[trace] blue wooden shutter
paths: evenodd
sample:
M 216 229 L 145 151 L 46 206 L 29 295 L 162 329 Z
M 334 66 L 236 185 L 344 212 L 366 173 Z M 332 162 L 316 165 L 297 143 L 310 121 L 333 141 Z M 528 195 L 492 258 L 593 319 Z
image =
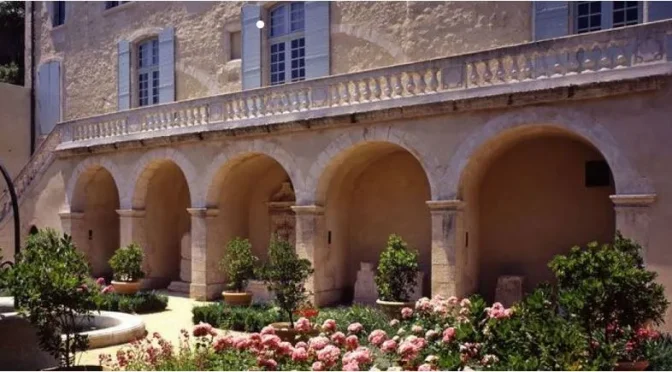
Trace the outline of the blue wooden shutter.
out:
M 172 26 L 161 31 L 159 35 L 159 103 L 173 102 L 175 99 L 175 75 L 174 30 Z
M 666 19 L 672 18 L 672 1 L 649 1 L 647 5 L 648 5 L 648 21 L 651 22 Z
M 305 21 L 306 79 L 322 77 L 330 75 L 330 4 L 326 1 L 309 1 L 305 3 Z
M 261 30 L 256 27 L 256 22 L 261 19 L 261 6 L 252 4 L 245 4 L 242 8 L 242 25 L 241 29 L 242 49 L 242 90 L 257 88 L 261 86 Z
M 123 40 L 118 43 L 118 74 L 117 78 L 118 92 L 118 111 L 130 109 L 131 98 L 130 91 L 130 42 Z
M 60 61 L 51 61 L 41 65 L 38 69 L 37 86 L 37 118 L 41 136 L 50 133 L 58 122 L 61 121 L 61 86 L 60 65 Z
M 536 1 L 533 3 L 534 11 L 534 23 L 533 36 L 534 40 L 538 40 L 554 38 L 564 36 L 569 33 L 569 3 L 565 1 Z

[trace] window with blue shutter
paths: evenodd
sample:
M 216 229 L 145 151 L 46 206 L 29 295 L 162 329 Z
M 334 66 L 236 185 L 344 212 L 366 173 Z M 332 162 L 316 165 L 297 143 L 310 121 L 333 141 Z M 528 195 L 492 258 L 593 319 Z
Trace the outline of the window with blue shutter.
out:
M 45 135 L 50 133 L 58 122 L 61 121 L 61 74 L 59 61 L 51 61 L 41 65 L 38 69 L 37 84 L 37 115 L 38 125 L 40 129 L 40 134 Z
M 270 84 L 274 85 L 304 80 L 306 76 L 306 69 L 305 50 L 306 43 L 304 31 L 305 29 L 305 11 L 303 2 L 293 2 L 291 3 L 282 3 L 272 8 L 269 15 L 270 23 L 268 30 L 269 43 L 270 47 Z
M 159 43 L 158 38 L 153 38 L 142 42 L 138 45 L 137 50 L 138 82 L 138 106 L 145 106 L 159 103 Z

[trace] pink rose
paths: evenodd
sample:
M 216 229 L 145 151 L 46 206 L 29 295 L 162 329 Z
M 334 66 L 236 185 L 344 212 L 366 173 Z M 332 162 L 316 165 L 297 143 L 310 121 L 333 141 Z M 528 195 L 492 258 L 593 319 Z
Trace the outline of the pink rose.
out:
M 353 350 L 359 347 L 359 342 L 357 336 L 353 335 L 351 335 L 346 338 L 346 348 L 349 350 Z
M 262 336 L 262 345 L 266 347 L 274 350 L 277 349 L 281 341 L 280 337 L 276 335 L 272 334 L 266 334 Z
M 273 359 L 266 359 L 258 356 L 257 361 L 258 365 L 267 369 L 268 370 L 275 370 L 277 367 L 277 362 Z
M 407 319 L 411 318 L 413 314 L 413 310 L 412 309 L 408 307 L 404 307 L 401 311 L 401 314 L 403 319 Z
M 418 367 L 418 371 L 432 371 L 433 369 L 433 368 L 430 364 L 424 363 L 426 364 L 423 364 Z
M 455 328 L 451 327 L 447 328 L 443 331 L 443 336 L 442 341 L 445 343 L 449 343 L 453 341 L 455 337 L 456 333 L 456 332 Z
M 363 330 L 363 326 L 359 323 L 357 322 L 349 325 L 347 329 L 349 333 L 354 334 L 356 334 L 362 331 Z
M 296 343 L 294 347 L 297 348 L 301 348 L 308 349 L 308 347 L 307 343 L 303 341 L 300 341 Z
M 319 362 L 314 362 L 311 367 L 312 371 L 324 371 L 324 367 L 323 363 Z
M 318 361 L 323 362 L 326 367 L 330 367 L 334 365 L 338 360 L 341 352 L 339 348 L 333 345 L 327 345 L 321 350 L 317 352 L 317 357 Z
M 398 349 L 398 353 L 401 357 L 401 359 L 405 361 L 409 361 L 415 359 L 418 355 L 419 351 L 420 351 L 418 347 L 412 343 L 407 341 L 403 342 L 402 342 Z
M 215 336 L 216 335 L 216 331 L 214 330 L 210 324 L 201 322 L 198 325 L 194 326 L 192 333 L 193 333 L 193 336 L 197 337 L 201 337 L 209 335 Z
M 395 352 L 397 348 L 397 342 L 394 340 L 388 340 L 382 343 L 381 349 L 383 352 L 390 353 Z
M 427 340 L 431 340 L 435 338 L 439 335 L 437 331 L 433 330 L 429 330 L 425 333 L 425 337 Z
M 305 348 L 295 348 L 292 353 L 291 357 L 293 361 L 298 362 L 303 362 L 307 360 L 308 358 L 308 354 Z
M 331 341 L 335 343 L 336 345 L 341 346 L 345 345 L 346 337 L 342 332 L 335 332 L 331 337 Z
M 101 292 L 103 294 L 114 293 L 115 291 L 114 287 L 112 285 L 108 285 L 103 288 Z
M 308 344 L 312 350 L 321 350 L 326 347 L 329 343 L 329 339 L 325 337 L 321 336 L 316 337 L 312 338 L 308 341 Z
M 272 335 L 276 334 L 275 329 L 275 328 L 269 325 L 270 326 L 263 327 L 260 333 L 261 335 L 265 335 L 268 334 Z
M 458 304 L 459 301 L 457 297 L 453 296 L 452 296 L 448 298 L 448 303 L 450 306 L 454 306 Z
M 308 332 L 312 329 L 310 322 L 307 318 L 303 317 L 300 317 L 294 324 L 294 329 L 302 333 Z
M 214 340 L 213 345 L 214 349 L 218 352 L 220 352 L 226 349 L 233 347 L 234 343 L 234 340 L 232 336 L 228 335 L 223 337 L 218 337 Z
M 353 360 L 349 363 L 343 365 L 343 371 L 360 371 L 359 366 L 357 362 Z
M 460 302 L 460 306 L 463 307 L 470 307 L 471 305 L 471 303 L 469 299 L 466 298 L 464 299 Z
M 423 333 L 424 330 L 422 326 L 418 325 L 414 325 L 411 327 L 411 331 L 414 333 L 419 334 Z
M 432 308 L 433 307 L 431 302 L 428 298 L 424 297 L 416 301 L 415 309 L 420 312 L 429 312 Z
M 291 343 L 289 342 L 283 341 L 278 344 L 277 350 L 280 354 L 285 355 L 292 355 L 293 349 L 294 349 Z
M 105 279 L 102 277 L 100 277 L 96 279 L 96 283 L 97 285 L 102 287 L 106 285 Z
M 393 327 L 397 326 L 400 323 L 398 319 L 392 319 L 389 323 L 390 326 Z
M 329 319 L 325 320 L 322 326 L 322 330 L 325 332 L 335 332 L 337 327 L 337 324 L 335 320 L 333 319 Z
M 377 330 L 372 331 L 368 338 L 368 341 L 372 344 L 376 346 L 380 346 L 384 341 L 386 341 L 388 337 L 385 331 L 377 329 Z

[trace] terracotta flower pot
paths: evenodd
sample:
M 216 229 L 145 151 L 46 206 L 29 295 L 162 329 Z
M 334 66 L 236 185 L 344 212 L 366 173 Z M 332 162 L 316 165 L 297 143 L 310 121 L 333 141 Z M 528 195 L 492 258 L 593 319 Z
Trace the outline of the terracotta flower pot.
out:
M 406 307 L 413 309 L 415 305 L 415 302 L 403 302 L 385 301 L 378 299 L 376 302 L 382 311 L 392 319 L 401 319 L 401 310 Z
M 619 371 L 643 371 L 647 369 L 649 365 L 649 361 L 639 361 L 629 362 L 621 361 L 616 363 L 614 370 Z
M 136 294 L 140 288 L 140 281 L 128 282 L 114 281 L 114 279 L 111 283 L 116 293 L 130 295 Z
M 299 341 L 307 341 L 309 338 L 317 336 L 319 332 L 316 328 L 308 332 L 301 333 L 294 329 L 295 328 L 290 328 L 290 322 L 277 322 L 270 324 L 275 330 L 275 334 L 283 341 L 289 342 L 293 344 Z
M 224 291 L 222 294 L 225 304 L 232 306 L 250 306 L 252 299 L 252 294 L 247 292 L 233 292 Z

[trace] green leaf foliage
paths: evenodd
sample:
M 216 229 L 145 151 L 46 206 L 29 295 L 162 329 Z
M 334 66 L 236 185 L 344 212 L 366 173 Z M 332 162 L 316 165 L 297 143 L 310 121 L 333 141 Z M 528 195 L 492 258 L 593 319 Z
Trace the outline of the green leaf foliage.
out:
M 266 305 L 254 304 L 248 307 L 231 306 L 221 303 L 207 305 L 194 307 L 192 311 L 192 320 L 194 324 L 207 323 L 219 328 L 229 330 L 245 332 L 260 332 L 262 328 L 272 323 L 287 320 L 277 308 Z
M 375 280 L 380 299 L 387 301 L 396 301 L 405 302 L 409 300 L 412 290 L 416 286 L 418 267 L 418 252 L 408 248 L 407 243 L 398 235 L 393 234 L 389 236 L 386 249 L 381 253 L 376 275 Z
M 89 268 L 82 254 L 77 251 L 69 236 L 61 235 L 54 230 L 47 229 L 30 236 L 24 248 L 17 257 L 16 263 L 10 272 L 9 279 L 11 291 L 19 306 L 18 311 L 36 327 L 40 347 L 58 359 L 62 366 L 71 367 L 75 352 L 87 350 L 88 344 L 87 337 L 77 333 L 81 326 L 80 322 L 91 317 L 90 309 L 94 307 L 92 291 L 85 285 L 89 272 Z
M 144 256 L 143 250 L 139 245 L 132 243 L 126 247 L 118 248 L 109 261 L 111 267 L 113 272 L 114 279 L 118 281 L 131 282 L 138 281 L 144 277 L 144 273 L 142 269 L 142 264 Z
M 237 292 L 243 292 L 247 284 L 248 280 L 254 278 L 255 272 L 255 268 L 258 258 L 252 254 L 251 245 L 248 239 L 244 239 L 236 237 L 227 244 L 225 257 L 220 262 L 220 269 L 227 274 L 229 282 L 229 288 Z
M 271 240 L 269 248 L 269 260 L 263 267 L 261 271 L 262 277 L 267 286 L 269 291 L 274 292 L 276 297 L 276 302 L 289 319 L 291 327 L 293 327 L 293 313 L 307 298 L 307 293 L 305 287 L 305 282 L 313 272 L 310 261 L 306 259 L 299 258 L 293 246 L 289 242 L 282 240 L 274 239 Z

